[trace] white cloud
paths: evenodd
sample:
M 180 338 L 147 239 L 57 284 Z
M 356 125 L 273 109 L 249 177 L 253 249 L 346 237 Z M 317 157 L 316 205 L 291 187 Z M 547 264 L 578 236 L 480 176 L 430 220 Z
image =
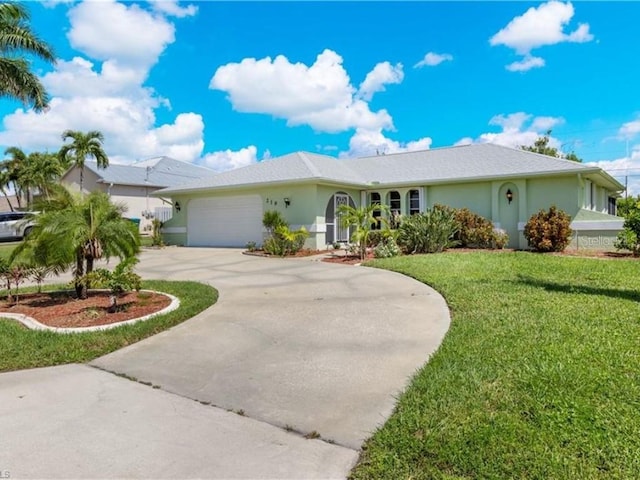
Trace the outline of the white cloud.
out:
M 124 163 L 151 156 L 168 155 L 181 160 L 192 161 L 199 158 L 204 146 L 203 138 L 204 124 L 201 115 L 194 113 L 179 113 L 172 122 L 157 126 L 155 110 L 170 103 L 144 84 L 151 66 L 155 64 L 168 42 L 173 41 L 174 26 L 161 15 L 149 13 L 138 6 L 118 4 L 109 1 L 83 3 L 71 8 L 69 15 L 71 26 L 69 33 L 76 47 L 104 61 L 100 63 L 78 56 L 70 60 L 59 59 L 53 71 L 43 76 L 42 81 L 52 96 L 49 109 L 44 115 L 20 109 L 4 117 L 0 140 L 0 146 L 16 145 L 26 150 L 57 150 L 62 143 L 61 133 L 68 129 L 85 131 L 98 130 L 105 135 L 105 150 L 113 163 Z
M 605 160 L 585 163 L 585 165 L 596 166 L 603 169 L 616 179 L 623 185 L 627 184 L 628 194 L 634 196 L 640 194 L 640 144 L 634 145 L 629 156 L 624 157 L 611 160 Z
M 146 69 L 155 63 L 166 46 L 175 40 L 175 27 L 161 15 L 154 15 L 135 4 L 126 5 L 109 0 L 96 2 L 83 2 L 70 9 L 69 16 L 72 26 L 67 36 L 72 46 L 95 59 L 104 60 L 115 59 L 121 64 L 133 65 Z
M 545 64 L 542 58 L 529 56 L 532 49 L 564 42 L 582 43 L 591 41 L 594 37 L 589 30 L 589 25 L 585 23 L 579 24 L 576 30 L 570 33 L 564 33 L 566 28 L 574 15 L 574 6 L 569 2 L 550 1 L 539 6 L 529 8 L 523 15 L 513 18 L 508 25 L 495 34 L 490 40 L 491 46 L 503 45 L 513 49 L 517 54 L 525 56 L 522 61 L 512 63 L 506 68 L 511 71 L 525 71 L 535 67 L 541 67 Z
M 618 136 L 624 139 L 628 139 L 632 138 L 637 135 L 640 131 L 640 119 L 639 119 L 624 123 L 618 130 Z
M 385 91 L 384 84 L 397 84 L 401 83 L 404 77 L 403 67 L 401 63 L 399 63 L 393 66 L 387 61 L 377 64 L 372 71 L 368 73 L 365 79 L 361 84 L 358 91 L 358 95 L 366 101 L 370 101 L 376 92 Z
M 180 6 L 179 2 L 170 0 L 152 0 L 150 2 L 155 10 L 162 13 L 179 18 L 193 16 L 197 13 L 198 9 L 195 5 L 188 5 L 184 7 Z
M 202 160 L 202 163 L 206 166 L 216 171 L 220 172 L 242 167 L 253 164 L 257 162 L 257 149 L 253 144 L 237 151 L 227 150 L 210 153 L 205 155 Z
M 463 137 L 463 138 L 459 140 L 452 145 L 457 146 L 472 145 L 474 142 L 473 138 L 469 137 Z
M 564 119 L 560 117 L 553 117 L 545 116 L 533 117 L 533 115 L 522 112 L 518 112 L 506 115 L 501 114 L 494 116 L 489 122 L 490 125 L 494 125 L 501 128 L 500 132 L 490 132 L 481 134 L 475 140 L 469 137 L 465 137 L 454 144 L 457 145 L 467 145 L 473 143 L 492 143 L 509 147 L 518 148 L 524 145 L 533 145 L 536 139 L 543 135 L 554 126 L 564 123 Z M 550 137 L 549 145 L 556 148 L 560 148 L 560 143 L 555 137 Z
M 440 54 L 433 52 L 428 52 L 421 61 L 417 62 L 414 66 L 414 68 L 418 68 L 426 66 L 436 66 L 446 61 L 452 61 L 454 57 L 450 54 L 446 53 Z
M 590 34 L 588 24 L 580 24 L 577 30 L 569 34 L 564 33 L 564 29 L 570 21 L 574 14 L 573 4 L 551 1 L 536 7 L 531 7 L 522 15 L 511 20 L 508 25 L 495 34 L 490 40 L 491 46 L 502 45 L 512 48 L 519 54 L 526 55 L 533 49 L 543 46 L 552 45 L 563 42 L 574 42 L 581 43 L 591 41 L 594 35 Z
M 342 65 L 343 58 L 331 50 L 326 50 L 319 54 L 311 67 L 301 63 L 292 63 L 282 54 L 274 59 L 267 57 L 262 59 L 246 58 L 239 63 L 229 63 L 218 68 L 210 81 L 210 88 L 227 92 L 235 111 L 269 114 L 275 117 L 286 119 L 288 125 L 309 125 L 317 131 L 328 132 L 338 132 L 353 128 L 393 128 L 391 116 L 383 109 L 376 112 L 371 111 L 367 102 L 357 97 L 357 93 Z
M 534 118 L 530 126 L 530 130 L 546 132 L 546 131 L 550 130 L 557 125 L 564 123 L 564 119 L 561 117 L 539 116 Z
M 339 157 L 343 158 L 374 155 L 379 154 L 389 154 L 410 151 L 426 150 L 430 148 L 432 141 L 428 136 L 417 140 L 404 143 L 393 140 L 385 137 L 380 128 L 372 130 L 358 128 L 355 133 L 350 139 L 348 151 L 339 153 Z
M 534 68 L 540 68 L 545 65 L 545 61 L 543 58 L 527 55 L 522 60 L 514 62 L 506 66 L 505 68 L 510 71 L 515 72 L 524 72 Z

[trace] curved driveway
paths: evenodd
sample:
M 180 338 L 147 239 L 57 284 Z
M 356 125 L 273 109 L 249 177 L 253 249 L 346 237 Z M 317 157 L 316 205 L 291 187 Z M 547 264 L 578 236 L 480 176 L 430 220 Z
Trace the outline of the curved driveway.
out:
M 321 437 L 315 444 L 336 449 L 334 466 L 329 451 L 315 467 L 289 472 L 291 477 L 346 475 L 362 443 L 391 414 L 398 394 L 439 345 L 449 325 L 449 313 L 443 298 L 429 287 L 402 275 L 375 269 L 323 263 L 315 259 L 269 259 L 244 255 L 239 250 L 192 248 L 168 248 L 144 251 L 137 271 L 145 278 L 204 281 L 216 287 L 221 295 L 217 304 L 192 319 L 169 330 L 94 361 L 92 366 L 156 385 L 156 395 L 171 393 L 197 402 L 198 407 L 212 409 L 209 405 L 244 415 L 244 419 L 278 431 Z M 256 471 L 245 476 L 261 476 L 270 471 L 264 459 Z M 220 470 L 222 476 L 231 476 L 228 470 Z M 294 458 L 297 447 L 289 446 Z M 242 417 L 218 410 L 237 419 Z M 273 461 L 283 462 L 282 458 L 274 456 Z M 283 470 L 277 476 L 287 476 Z

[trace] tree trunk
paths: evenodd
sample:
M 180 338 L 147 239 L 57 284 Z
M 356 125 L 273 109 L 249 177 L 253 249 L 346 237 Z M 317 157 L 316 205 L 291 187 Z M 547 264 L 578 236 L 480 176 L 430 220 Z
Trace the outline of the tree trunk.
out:
M 75 289 L 77 297 L 81 299 L 86 299 L 87 295 L 85 283 L 83 278 L 84 274 L 84 260 L 81 249 L 76 254 L 76 266 L 74 276 Z
M 86 273 L 87 275 L 91 273 L 93 271 L 94 267 L 94 258 L 90 256 L 86 256 L 88 257 L 85 257 L 86 261 Z M 86 289 L 90 288 L 89 281 L 87 279 L 86 285 Z
M 13 206 L 5 189 L 3 188 L 2 187 L 1 191 L 5 198 L 9 207 L 12 212 L 15 211 Z

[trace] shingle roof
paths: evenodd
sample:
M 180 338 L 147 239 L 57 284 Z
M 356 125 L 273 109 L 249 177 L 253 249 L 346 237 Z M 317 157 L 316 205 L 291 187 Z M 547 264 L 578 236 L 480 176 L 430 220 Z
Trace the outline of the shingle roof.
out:
M 459 181 L 569 173 L 602 173 L 601 168 L 493 144 L 473 144 L 468 145 L 386 155 L 340 160 L 333 157 L 305 152 L 296 152 L 179 186 L 163 190 L 162 194 L 166 194 L 272 183 L 291 183 L 313 180 L 366 187 L 372 185 L 430 184 Z M 622 188 L 615 180 L 608 178 L 612 185 Z
M 111 164 L 105 169 L 99 169 L 96 162 L 86 161 L 84 166 L 100 177 L 102 183 L 110 183 L 122 185 L 147 186 L 162 188 L 173 187 L 199 179 L 212 177 L 216 173 L 212 170 L 189 163 L 180 161 L 167 157 L 156 157 L 129 165 L 117 164 Z
M 190 191 L 237 186 L 258 185 L 256 184 L 295 182 L 314 180 L 359 185 L 363 182 L 362 177 L 350 169 L 347 162 L 339 161 L 332 157 L 306 152 L 295 152 L 276 158 L 267 160 L 248 166 L 220 173 L 212 177 L 199 180 L 174 188 L 166 189 L 161 193 L 168 193 L 182 191 Z
M 486 144 L 476 144 L 378 156 L 364 157 L 348 160 L 353 169 L 361 173 L 365 178 L 367 183 L 378 182 L 383 185 L 413 182 L 417 180 L 435 183 L 444 181 L 503 177 L 508 176 L 527 176 L 551 173 L 592 172 L 598 170 L 580 163 L 488 143 Z

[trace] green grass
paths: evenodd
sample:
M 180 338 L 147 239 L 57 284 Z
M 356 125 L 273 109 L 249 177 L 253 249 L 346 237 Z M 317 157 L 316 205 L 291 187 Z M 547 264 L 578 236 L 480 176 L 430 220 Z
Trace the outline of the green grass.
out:
M 8 258 L 20 242 L 0 242 L 0 257 Z
M 194 316 L 217 301 L 217 291 L 211 287 L 197 282 L 143 281 L 143 288 L 156 290 L 172 294 L 180 299 L 180 307 L 176 310 L 150 320 L 101 332 L 92 332 L 76 334 L 59 334 L 52 332 L 30 330 L 16 322 L 0 318 L 0 371 L 6 371 L 88 361 L 100 356 L 119 349 L 167 329 Z
M 638 282 L 640 267 L 636 261 L 547 256 L 522 252 L 508 253 L 477 252 L 404 257 L 373 261 L 371 265 L 404 273 L 434 287 L 445 297 L 451 309 L 452 325 L 440 348 L 414 378 L 390 419 L 367 443 L 351 478 L 355 479 L 417 479 L 528 478 L 543 479 L 640 478 L 640 293 Z

